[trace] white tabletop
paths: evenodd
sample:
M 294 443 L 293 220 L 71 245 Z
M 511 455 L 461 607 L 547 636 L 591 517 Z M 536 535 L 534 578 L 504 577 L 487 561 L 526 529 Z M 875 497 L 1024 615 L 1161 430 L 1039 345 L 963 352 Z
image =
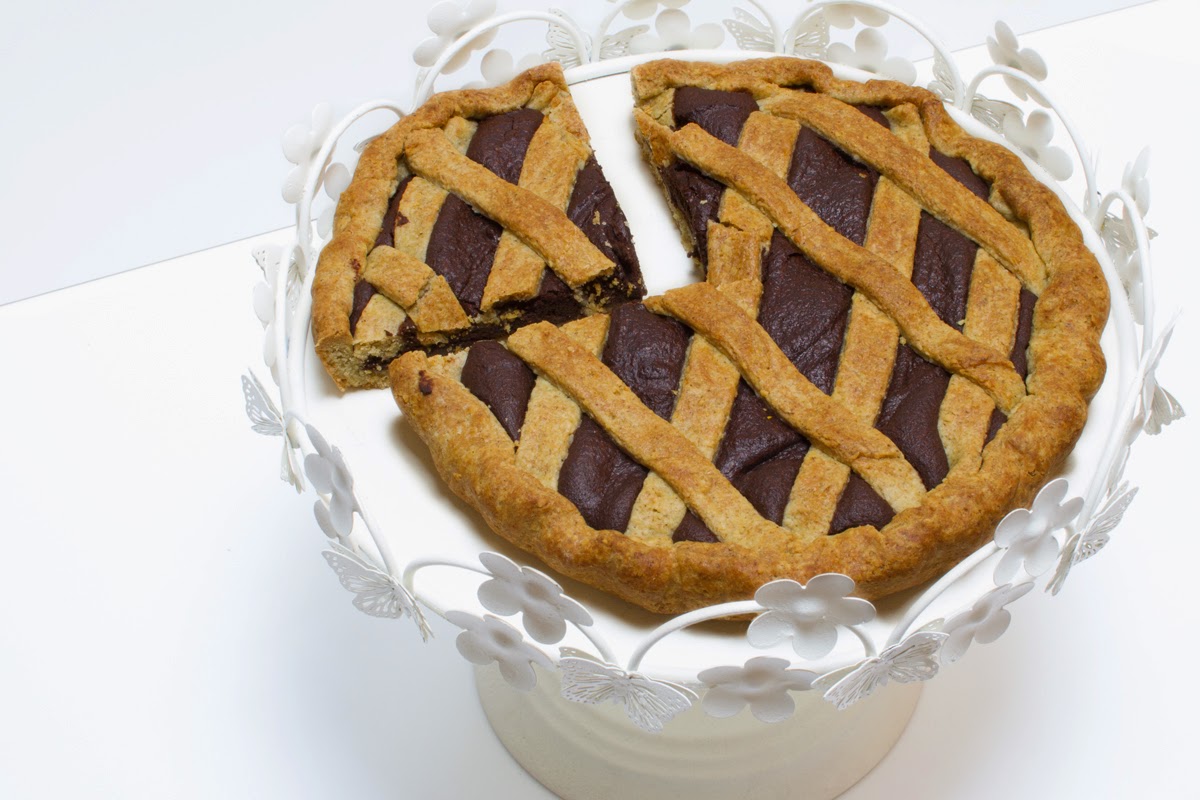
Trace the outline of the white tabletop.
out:
M 250 290 L 259 277 L 249 249 L 281 236 L 267 234 L 0 308 L 7 390 L 0 401 L 4 435 L 0 471 L 7 551 L 0 561 L 0 798 L 50 797 L 523 798 L 550 797 L 512 761 L 492 735 L 474 699 L 469 665 L 453 650 L 453 630 L 435 618 L 435 640 L 423 646 L 408 623 L 376 620 L 358 612 L 319 555 L 325 541 L 311 515 L 311 502 L 277 479 L 278 441 L 252 434 L 242 408 L 239 374 L 261 364 L 261 328 L 250 308 Z M 1187 418 L 1159 437 L 1139 440 L 1126 475 L 1142 490 L 1107 550 L 1078 569 L 1056 599 L 1036 593 L 1014 605 L 1014 624 L 999 642 L 978 647 L 929 683 L 911 726 L 893 753 L 846 798 L 1192 797 L 1198 703 L 1191 685 L 1200 615 L 1189 591 L 1200 548 L 1189 503 L 1196 424 Z M 1200 64 L 1193 42 L 1200 13 L 1188 0 L 1164 0 L 1021 37 L 1051 64 L 1050 86 L 1100 153 L 1102 185 L 1111 186 L 1144 144 L 1152 145 L 1154 255 L 1163 310 L 1183 306 L 1196 293 L 1193 146 L 1200 115 L 1181 87 Z M 1188 408 L 1197 408 L 1200 378 L 1188 364 L 1200 341 L 1194 319 L 1185 315 L 1158 376 Z M 987 60 L 977 49 L 962 56 L 966 75 Z

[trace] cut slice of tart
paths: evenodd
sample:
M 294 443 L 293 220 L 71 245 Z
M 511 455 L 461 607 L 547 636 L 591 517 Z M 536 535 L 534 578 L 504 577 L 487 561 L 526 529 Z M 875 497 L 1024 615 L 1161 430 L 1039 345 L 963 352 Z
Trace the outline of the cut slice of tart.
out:
M 534 324 L 455 356 L 403 355 L 390 368 L 394 396 L 451 488 L 475 507 L 494 530 L 561 572 L 655 611 L 672 613 L 749 596 L 766 581 L 835 572 L 851 575 L 861 596 L 875 598 L 918 585 L 941 573 L 985 542 L 1004 513 L 1028 500 L 1075 443 L 1105 368 L 1098 341 L 1107 313 L 1108 292 L 1098 265 L 1056 195 L 1034 179 L 1011 151 L 963 132 L 931 93 L 895 82 L 840 82 L 823 64 L 773 58 L 723 66 L 659 60 L 632 70 L 638 135 L 691 251 L 707 269 L 707 280 L 564 325 Z
M 387 364 L 404 351 L 448 352 L 476 340 L 495 338 L 535 320 L 562 323 L 645 293 L 627 222 L 590 146 L 588 137 L 557 63 L 533 68 L 497 89 L 442 92 L 373 141 L 362 154 L 352 182 L 339 199 L 332 238 L 321 254 L 313 287 L 313 328 L 317 352 L 339 388 L 387 386 Z

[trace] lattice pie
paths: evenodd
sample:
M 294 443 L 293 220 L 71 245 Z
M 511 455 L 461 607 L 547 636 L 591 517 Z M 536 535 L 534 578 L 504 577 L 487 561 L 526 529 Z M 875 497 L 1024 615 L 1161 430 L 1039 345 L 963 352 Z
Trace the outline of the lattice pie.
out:
M 656 611 L 675 612 L 750 595 L 765 581 L 835 571 L 851 575 L 865 597 L 878 597 L 928 581 L 984 542 L 1003 513 L 1028 499 L 1075 442 L 1104 369 L 1099 340 L 1109 301 L 1099 267 L 1055 195 L 1035 180 L 1011 152 L 960 130 L 934 95 L 892 82 L 843 83 L 818 63 L 780 58 L 724 66 L 666 61 L 647 63 L 632 70 L 637 135 L 679 224 L 684 243 L 706 270 L 706 280 L 557 326 L 541 321 L 451 356 L 406 352 L 389 369 L 396 401 L 427 444 L 444 479 L 502 535 L 564 573 Z M 511 228 L 523 242 L 536 234 L 523 219 Z

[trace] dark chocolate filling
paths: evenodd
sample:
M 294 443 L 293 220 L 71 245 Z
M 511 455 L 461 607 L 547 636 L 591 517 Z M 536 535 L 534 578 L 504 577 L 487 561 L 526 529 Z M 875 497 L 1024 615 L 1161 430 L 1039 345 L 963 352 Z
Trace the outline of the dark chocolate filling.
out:
M 477 315 L 503 229 L 499 224 L 475 212 L 470 205 L 456 195 L 447 195 L 432 229 L 426 251 L 426 262 L 434 271 L 443 276 L 468 315 Z M 518 181 L 526 150 L 544 116 L 536 110 L 524 108 L 480 120 L 465 155 L 511 183 Z
M 931 489 L 944 479 L 949 470 L 948 460 L 938 431 L 938 416 L 951 375 L 945 369 L 924 359 L 905 343 L 897 347 L 894 369 L 875 426 L 893 440 L 918 473 L 927 489 Z M 920 221 L 913 266 L 912 282 L 922 293 L 940 319 L 957 329 L 962 330 L 977 244 L 923 211 Z M 853 474 L 838 502 L 831 526 L 833 533 L 861 525 L 883 526 L 894 516 L 890 506 L 859 476 Z M 989 185 L 973 172 L 967 162 L 946 156 L 931 149 L 930 158 L 964 186 L 983 199 L 988 197 Z
M 762 264 L 763 288 L 758 321 L 798 369 L 824 392 L 833 391 L 853 292 L 810 261 L 790 242 L 776 231 Z M 765 518 L 781 523 L 796 475 L 810 446 L 806 438 L 781 421 L 743 380 L 740 384 L 714 463 Z M 631 304 L 614 309 L 602 360 L 652 409 L 663 418 L 670 419 L 691 334 L 682 325 Z M 950 374 L 901 343 L 876 426 L 896 443 L 929 489 L 941 482 L 949 469 L 936 424 Z M 559 491 L 575 504 L 591 527 L 624 531 L 647 472 L 615 444 L 586 414 L 573 438 L 559 477 Z M 878 175 L 806 128 L 798 137 L 786 180 L 799 197 L 839 234 L 863 244 Z M 930 215 L 922 214 L 913 267 L 913 281 L 942 320 L 961 330 L 977 246 Z M 471 391 L 485 400 L 510 435 L 516 439 L 532 382 L 531 372 L 491 366 L 488 357 L 513 358 L 496 344 L 497 354 L 474 353 L 469 356 Z M 695 123 L 727 143 L 735 145 L 748 115 L 758 107 L 749 94 L 686 88 L 675 92 L 676 126 Z M 680 164 L 664 169 L 662 179 L 696 239 L 703 261 L 707 222 L 716 217 L 724 187 L 693 168 Z M 858 474 L 851 474 L 833 515 L 831 534 L 860 525 L 885 526 L 894 515 L 890 507 Z M 577 210 L 572 199 L 572 219 L 618 263 L 634 262 L 621 217 L 621 231 L 604 233 L 605 250 L 589 228 L 590 208 Z M 1022 290 L 1018 331 L 1011 356 L 1023 376 L 1036 296 Z M 931 151 L 933 160 L 972 192 L 986 199 L 990 187 L 963 161 Z M 718 539 L 691 510 L 673 533 L 674 541 L 714 542 Z M 887 120 L 879 108 L 861 107 L 860 111 L 886 126 Z M 997 412 L 992 425 L 997 429 L 1005 418 Z M 612 202 L 611 219 L 620 214 Z
M 759 106 L 748 92 L 726 92 L 694 87 L 680 87 L 675 90 L 673 103 L 674 121 L 677 129 L 693 122 L 725 143 L 736 146 L 745 121 Z M 688 225 L 696 244 L 697 251 L 694 255 L 703 264 L 707 264 L 707 223 L 717 218 L 724 185 L 681 161 L 677 161 L 662 171 L 661 176 L 675 207 L 686 215 Z
M 496 341 L 481 341 L 473 345 L 469 350 L 462 369 L 461 379 L 463 384 L 489 407 L 511 439 L 518 441 L 536 376 L 522 360 Z
M 776 231 L 762 265 L 763 288 L 758 321 L 801 372 L 824 392 L 832 392 L 853 291 L 810 262 L 786 237 Z M 807 439 L 777 418 L 744 381 L 739 384 L 730 419 L 715 458 L 715 465 L 742 492 L 761 515 L 777 523 L 781 522 L 797 472 L 810 446 Z M 788 173 L 788 184 L 827 224 L 859 245 L 864 241 L 877 173 L 853 160 L 824 139 L 805 129 L 797 139 Z M 690 510 L 672 536 L 674 540 L 715 541 L 716 537 Z M 694 113 L 699 124 L 719 129 L 713 113 Z M 864 112 L 886 122 L 876 108 Z M 730 101 L 721 108 L 734 107 Z
M 618 203 L 614 192 L 596 159 L 592 155 L 577 175 L 573 191 L 566 212 L 570 220 L 583 231 L 591 243 L 617 265 L 612 282 L 625 287 L 623 293 L 630 297 L 639 298 L 645 295 L 640 266 L 626 218 Z M 569 292 L 565 284 L 552 271 L 546 270 L 542 291 L 546 291 L 546 281 L 553 281 Z
M 627 303 L 613 309 L 602 360 L 653 412 L 668 420 L 673 409 L 689 340 L 689 331 L 678 322 L 652 313 L 639 303 Z M 586 521 L 594 528 L 625 531 L 632 509 L 648 471 L 631 458 L 590 418 L 585 416 L 575 433 L 559 475 L 558 490 L 576 505 Z
M 468 315 L 477 316 L 502 232 L 501 225 L 475 212 L 469 204 L 451 193 L 443 203 L 430 234 L 425 257 L 426 263 L 445 279 Z M 644 296 L 644 288 L 640 268 L 626 219 L 598 163 L 592 156 L 578 172 L 566 213 L 596 247 L 617 265 L 613 273 L 599 280 L 594 290 L 595 299 L 603 303 Z M 544 117 L 539 111 L 525 108 L 481 119 L 465 154 L 511 184 L 519 181 L 527 149 Z M 558 324 L 580 317 L 585 310 L 573 291 L 552 270 L 545 271 L 538 293 L 532 300 L 518 301 L 496 310 L 502 314 L 509 309 L 518 310 L 521 322 L 545 320 Z M 395 226 L 406 223 L 398 208 L 411 176 L 402 180 L 390 201 L 375 245 L 393 245 Z M 474 327 L 458 336 L 450 333 L 444 349 L 453 349 L 467 341 L 494 337 L 507 332 L 508 325 Z M 350 324 L 352 335 L 365 306 L 376 290 L 361 279 L 356 284 Z M 408 318 L 397 334 L 410 346 L 417 341 L 417 329 Z
M 1016 335 L 1010 357 L 1016 371 L 1025 379 L 1028 375 L 1028 348 L 1032 332 L 1033 320 L 1037 296 L 1023 287 L 1020 294 Z M 990 421 L 986 441 L 990 442 L 1008 419 L 998 408 L 993 411 Z
M 412 179 L 412 174 L 400 180 L 389 202 L 381 225 L 381 229 L 375 241 L 375 246 L 385 245 L 392 246 L 394 242 L 394 233 L 398 218 L 401 225 L 407 221 L 399 212 L 399 206 L 405 190 Z M 349 322 L 349 330 L 353 337 L 359 320 L 367 305 L 376 292 L 372 285 L 359 278 L 355 284 Z

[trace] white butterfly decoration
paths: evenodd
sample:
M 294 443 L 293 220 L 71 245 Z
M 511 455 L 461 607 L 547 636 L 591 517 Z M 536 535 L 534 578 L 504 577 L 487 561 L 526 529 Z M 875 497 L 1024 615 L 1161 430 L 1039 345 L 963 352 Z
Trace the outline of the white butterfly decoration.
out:
M 549 48 L 542 53 L 543 60 L 559 62 L 565 68 L 579 66 L 588 60 L 588 53 L 580 53 L 575 40 L 563 25 L 552 24 L 548 27 L 546 38 Z M 608 59 L 629 55 L 630 42 L 633 38 L 648 31 L 649 25 L 635 25 L 603 37 L 600 46 L 600 59 Z M 549 13 L 569 20 L 564 13 L 553 8 Z
M 939 667 L 937 656 L 948 634 L 932 631 L 921 631 L 886 649 L 879 656 L 866 659 L 856 665 L 832 672 L 814 681 L 813 686 L 824 692 L 823 697 L 840 710 L 844 710 L 890 682 L 905 683 L 929 680 L 937 674 Z
M 949 101 L 953 95 L 953 78 L 952 69 L 939 52 L 935 52 L 932 69 L 934 80 L 927 85 L 928 89 L 945 101 Z
M 1138 492 L 1138 487 L 1130 487 L 1126 481 L 1113 492 L 1097 514 L 1093 517 L 1084 530 L 1071 536 L 1063 547 L 1055 573 L 1045 589 L 1053 595 L 1058 595 L 1072 567 L 1094 556 L 1110 542 L 1110 534 L 1118 525 Z
M 281 479 L 290 484 L 299 492 L 303 491 L 304 485 L 297 451 L 286 431 L 281 414 L 256 375 L 249 371 L 241 380 L 246 412 L 252 424 L 252 430 L 262 435 L 271 436 L 279 436 L 283 438 L 280 474 Z
M 600 662 L 584 652 L 569 648 L 562 648 L 563 657 L 558 661 L 562 676 L 562 697 L 573 702 L 588 704 L 612 703 L 623 707 L 630 720 L 640 729 L 653 733 L 661 732 L 665 724 L 692 706 L 698 698 L 691 690 L 675 684 L 653 680 L 638 673 L 628 672 L 620 667 Z
M 763 52 L 776 52 L 775 28 L 774 23 L 769 18 L 764 21 L 736 6 L 733 10 L 735 19 L 724 19 L 723 24 L 733 38 L 739 49 Z M 809 16 L 801 26 L 794 31 L 792 38 L 792 52 L 797 55 L 812 58 L 823 58 L 829 43 L 829 24 L 824 14 L 818 13 Z
M 739 49 L 766 52 L 771 52 L 775 50 L 775 39 L 773 30 L 769 22 L 765 23 L 753 15 L 736 6 L 733 10 L 735 19 L 727 19 L 722 22 L 733 38 Z
M 1171 393 L 1158 384 L 1155 372 L 1174 330 L 1174 320 L 1172 320 L 1163 331 L 1147 356 L 1144 381 L 1142 389 L 1142 413 L 1146 416 L 1142 429 L 1153 436 L 1161 433 L 1162 429 L 1185 415 L 1183 407 Z
M 355 594 L 353 605 L 368 615 L 384 618 L 396 618 L 407 616 L 413 619 L 423 640 L 428 641 L 431 630 L 414 596 L 392 576 L 374 566 L 350 549 L 337 542 L 331 542 L 332 550 L 323 551 L 322 555 L 337 575 L 343 587 Z
M 973 98 L 970 108 L 971 116 L 998 133 L 1002 133 L 1004 125 L 1004 119 L 1010 115 L 1021 116 L 1022 112 L 1018 107 L 1012 104 L 988 98 L 977 93 Z

